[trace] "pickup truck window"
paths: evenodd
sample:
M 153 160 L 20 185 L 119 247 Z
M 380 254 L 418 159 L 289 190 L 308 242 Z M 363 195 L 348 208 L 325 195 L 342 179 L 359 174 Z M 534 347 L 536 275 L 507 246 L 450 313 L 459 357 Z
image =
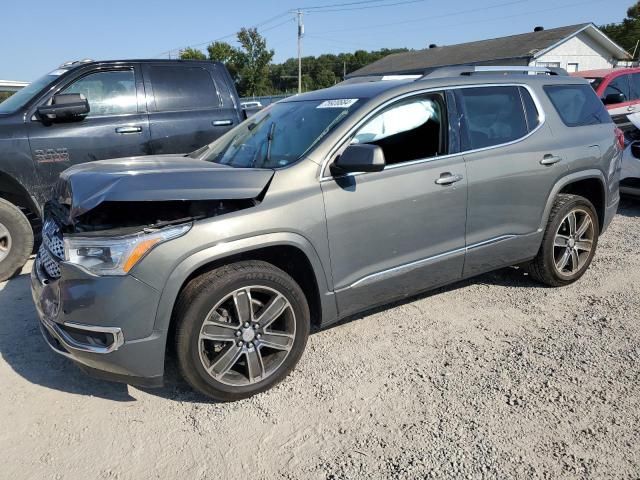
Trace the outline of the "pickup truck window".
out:
M 0 103 L 0 113 L 6 114 L 15 112 L 28 103 L 34 96 L 38 94 L 46 87 L 55 81 L 61 74 L 67 71 L 63 69 L 60 69 L 43 76 L 31 83 L 14 94 L 3 102 Z
M 622 94 L 624 97 L 624 101 L 629 101 L 630 97 L 631 98 L 629 90 L 629 81 L 630 75 L 623 75 L 613 79 L 608 85 L 604 91 L 603 98 L 605 98 L 609 95 L 616 94 Z
M 346 101 L 339 100 L 323 101 L 292 101 L 273 104 L 228 132 L 210 145 L 198 158 L 213 162 L 240 168 L 276 168 L 288 166 L 300 158 L 358 107 L 357 99 L 350 99 Z
M 153 66 L 150 68 L 151 80 L 157 111 L 172 111 L 215 108 L 220 106 L 220 101 L 218 97 L 215 85 L 208 71 L 200 67 Z
M 137 102 L 134 73 L 132 69 L 123 71 L 108 71 L 93 73 L 83 77 L 73 83 L 65 89 L 63 93 L 78 93 L 84 95 L 90 103 L 90 116 L 99 116 L 137 113 Z

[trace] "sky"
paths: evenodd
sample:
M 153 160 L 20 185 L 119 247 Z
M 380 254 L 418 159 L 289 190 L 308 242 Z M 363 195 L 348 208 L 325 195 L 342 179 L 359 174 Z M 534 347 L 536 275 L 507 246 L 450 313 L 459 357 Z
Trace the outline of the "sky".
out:
M 431 44 L 446 45 L 527 32 L 539 25 L 549 28 L 586 22 L 601 24 L 621 21 L 634 0 L 415 0 L 299 0 L 268 1 L 250 0 L 240 2 L 196 0 L 167 1 L 97 0 L 31 0 L 25 4 L 13 1 L 5 2 L 0 11 L 0 29 L 2 36 L 0 51 L 0 79 L 32 81 L 66 61 L 84 59 L 167 58 L 181 48 L 198 45 L 203 49 L 210 40 L 221 39 L 235 43 L 234 33 L 241 28 L 257 25 L 267 40 L 268 47 L 275 50 L 274 62 L 297 56 L 297 29 L 294 15 L 286 12 L 299 8 L 304 10 L 305 35 L 303 41 L 303 55 L 310 55 L 402 47 L 421 49 Z

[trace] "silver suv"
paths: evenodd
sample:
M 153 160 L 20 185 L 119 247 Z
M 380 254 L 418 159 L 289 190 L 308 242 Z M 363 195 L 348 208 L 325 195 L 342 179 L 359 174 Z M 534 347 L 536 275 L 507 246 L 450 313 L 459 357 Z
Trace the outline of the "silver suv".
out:
M 195 389 L 220 401 L 236 400 L 266 390 L 287 376 L 303 353 L 311 325 L 325 326 L 369 308 L 509 265 L 526 265 L 532 277 L 548 286 L 562 286 L 580 279 L 593 259 L 598 240 L 617 210 L 622 138 L 588 82 L 546 69 L 460 67 L 434 71 L 417 80 L 378 81 L 349 84 L 296 96 L 268 107 L 209 145 L 187 156 L 157 156 L 101 161 L 74 166 L 61 175 L 54 198 L 47 207 L 42 244 L 32 272 L 32 289 L 44 336 L 53 349 L 99 377 L 149 386 L 162 384 L 166 352 L 174 349 L 182 375 Z

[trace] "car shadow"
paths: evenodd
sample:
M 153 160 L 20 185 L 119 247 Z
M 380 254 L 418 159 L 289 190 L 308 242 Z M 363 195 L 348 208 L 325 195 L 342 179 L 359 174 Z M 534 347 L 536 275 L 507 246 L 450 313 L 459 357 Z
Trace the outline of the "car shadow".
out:
M 41 335 L 36 312 L 31 299 L 29 274 L 24 273 L 6 282 L 0 293 L 0 303 L 3 313 L 0 323 L 0 357 L 20 376 L 35 385 L 72 394 L 98 397 L 120 402 L 131 402 L 137 399 L 131 395 L 129 385 L 91 378 L 71 361 L 52 351 Z M 381 306 L 343 320 L 329 327 L 334 328 L 357 319 L 401 305 L 444 292 L 463 288 L 474 283 L 520 287 L 536 285 L 519 269 L 508 268 L 455 284 Z M 169 352 L 166 364 L 164 386 L 159 388 L 134 387 L 151 395 L 182 402 L 213 403 L 211 399 L 196 392 L 183 380 L 178 371 L 174 355 Z M 314 329 L 313 334 L 321 329 Z
M 73 394 L 95 396 L 116 401 L 130 401 L 134 400 L 128 393 L 126 385 L 118 385 L 89 378 L 69 360 L 52 351 L 41 335 L 36 312 L 31 298 L 29 274 L 24 273 L 9 280 L 0 291 L 0 305 L 2 309 L 0 320 L 0 357 L 12 368 L 14 372 L 30 382 L 40 386 Z
M 24 273 L 6 282 L 0 293 L 0 305 L 2 312 L 0 319 L 0 356 L 12 368 L 14 372 L 30 382 L 43 387 L 79 395 L 95 396 L 121 402 L 129 402 L 137 400 L 130 394 L 129 385 L 94 379 L 82 371 L 69 360 L 53 352 L 42 337 L 39 328 L 36 312 L 31 299 L 29 275 Z M 418 300 L 479 284 L 518 288 L 546 288 L 533 281 L 522 268 L 509 267 L 443 287 L 415 295 L 370 309 L 365 312 L 346 318 L 326 328 L 335 328 L 358 319 Z M 165 385 L 160 388 L 137 388 L 149 394 L 180 402 L 213 403 L 210 399 L 192 390 L 179 374 L 174 355 L 169 354 L 165 370 Z M 633 199 L 623 198 L 618 213 L 623 216 L 636 218 L 640 217 L 640 201 Z M 321 330 L 315 328 L 312 333 Z
M 640 217 L 640 197 L 636 197 L 622 196 L 618 210 L 617 214 L 627 217 L 636 218 Z

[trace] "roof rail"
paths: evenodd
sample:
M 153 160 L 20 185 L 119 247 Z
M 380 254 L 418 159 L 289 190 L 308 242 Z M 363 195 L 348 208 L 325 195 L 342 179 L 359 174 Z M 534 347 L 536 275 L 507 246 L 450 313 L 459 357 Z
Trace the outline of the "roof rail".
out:
M 65 62 L 58 67 L 59 68 L 64 68 L 69 67 L 73 65 L 81 63 L 81 64 L 86 63 L 90 63 L 94 61 L 94 60 L 87 58 L 86 59 L 74 61 L 69 61 Z
M 431 78 L 439 78 L 461 76 L 469 76 L 478 73 L 501 73 L 508 74 L 512 73 L 525 74 L 542 74 L 562 76 L 567 76 L 568 74 L 564 69 L 553 67 L 516 66 L 484 66 L 465 65 L 461 66 L 440 67 L 426 71 L 420 79 Z

